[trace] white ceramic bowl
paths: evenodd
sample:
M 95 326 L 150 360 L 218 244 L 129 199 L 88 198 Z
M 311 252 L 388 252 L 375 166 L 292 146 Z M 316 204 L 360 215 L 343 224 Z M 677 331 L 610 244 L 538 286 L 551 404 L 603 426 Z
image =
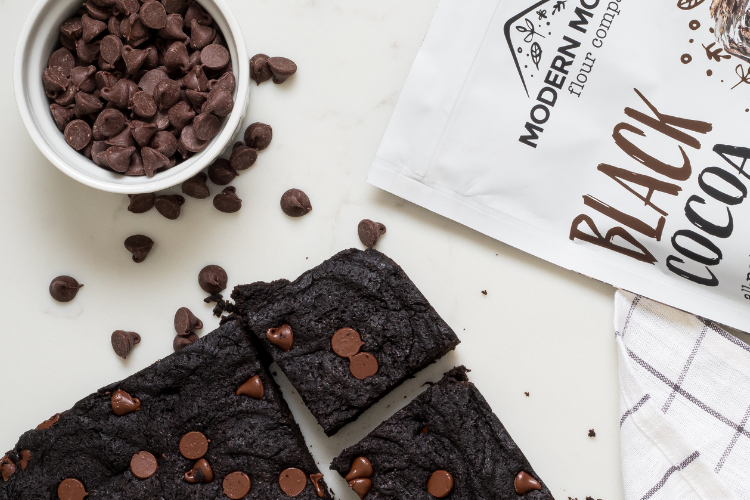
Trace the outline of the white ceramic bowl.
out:
M 219 134 L 214 138 L 206 149 L 171 169 L 157 174 L 151 178 L 145 176 L 131 177 L 102 169 L 70 147 L 53 121 L 42 83 L 42 75 L 50 55 L 58 42 L 60 23 L 74 15 L 75 11 L 83 4 L 83 0 L 39 0 L 32 10 L 21 32 L 16 50 L 14 66 L 14 82 L 17 105 L 27 130 L 42 153 L 58 168 L 66 174 L 84 184 L 105 191 L 134 194 L 158 191 L 178 184 L 193 176 L 212 162 L 222 153 L 239 130 L 246 112 L 250 86 L 249 68 L 247 51 L 240 27 L 231 11 L 222 0 L 199 0 L 200 5 L 213 17 L 220 29 L 228 47 L 237 83 L 234 110 L 226 119 Z

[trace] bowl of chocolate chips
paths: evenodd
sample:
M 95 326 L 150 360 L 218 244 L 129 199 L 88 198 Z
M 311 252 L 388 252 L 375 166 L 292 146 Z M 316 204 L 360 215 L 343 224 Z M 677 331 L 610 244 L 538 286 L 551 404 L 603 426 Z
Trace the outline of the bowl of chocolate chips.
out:
M 182 183 L 212 163 L 228 146 L 239 130 L 246 111 L 249 91 L 250 71 L 245 43 L 236 19 L 222 0 L 40 0 L 33 9 L 21 33 L 16 53 L 14 81 L 18 107 L 29 133 L 44 155 L 64 173 L 85 184 L 106 191 L 132 194 L 153 192 Z

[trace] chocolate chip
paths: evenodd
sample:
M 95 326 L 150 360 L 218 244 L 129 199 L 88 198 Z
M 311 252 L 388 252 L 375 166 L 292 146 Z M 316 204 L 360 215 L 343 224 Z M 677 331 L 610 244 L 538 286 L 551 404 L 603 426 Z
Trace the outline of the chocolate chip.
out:
M 226 188 L 214 197 L 213 204 L 216 209 L 224 213 L 234 213 L 239 211 L 242 205 L 242 201 L 236 194 L 236 188 L 232 186 Z
M 208 93 L 206 102 L 203 106 L 202 111 L 204 113 L 211 113 L 223 117 L 229 115 L 233 109 L 234 105 L 234 101 L 231 92 L 228 91 L 221 88 L 215 88 Z
M 168 74 L 161 69 L 157 68 L 149 71 L 139 80 L 138 85 L 142 90 L 154 96 L 156 86 L 160 81 L 170 79 Z
M 273 76 L 268 65 L 269 56 L 262 54 L 257 54 L 250 59 L 250 77 L 259 85 L 264 82 L 270 80 Z
M 311 211 L 312 207 L 308 196 L 302 191 L 298 189 L 290 189 L 283 194 L 280 201 L 280 205 L 283 212 L 290 217 L 300 217 L 305 215 Z
M 224 46 L 217 44 L 211 44 L 204 47 L 201 52 L 201 62 L 206 67 L 213 70 L 218 70 L 227 66 L 230 60 L 230 55 L 228 51 Z
M 208 80 L 203 70 L 203 66 L 194 66 L 183 78 L 183 83 L 186 88 L 197 91 L 204 92 L 208 90 Z
M 43 84 L 47 96 L 51 98 L 55 98 L 68 88 L 69 81 L 60 69 L 55 67 L 56 68 L 49 68 L 44 70 L 42 76 Z
M 172 133 L 164 131 L 160 131 L 155 133 L 150 143 L 151 148 L 168 158 L 173 157 L 177 150 L 177 140 Z
M 287 324 L 284 324 L 277 328 L 269 328 L 266 333 L 266 337 L 270 343 L 279 347 L 282 351 L 287 352 L 293 347 L 294 339 L 293 332 L 291 326 Z
M 28 463 L 32 458 L 32 454 L 30 450 L 21 450 L 20 455 L 19 465 L 22 471 L 27 467 Z
M 163 5 L 165 6 L 166 10 L 169 14 L 178 13 L 183 13 L 187 10 L 190 0 L 162 0 Z
M 355 479 L 364 478 L 371 478 L 374 472 L 371 462 L 365 457 L 361 456 L 354 459 L 348 473 L 345 477 L 345 481 L 350 481 Z
M 39 430 L 45 430 L 50 428 L 59 421 L 60 415 L 62 414 L 57 413 L 37 426 L 36 429 Z
M 60 32 L 67 37 L 75 40 L 82 37 L 83 32 L 82 21 L 82 17 L 75 17 L 67 20 L 62 23 L 60 27 Z
M 130 470 L 133 475 L 134 476 L 139 479 L 147 479 L 153 476 L 158 469 L 158 463 L 156 457 L 148 451 L 140 451 L 132 456 L 130 463 Z
M 181 131 L 188 124 L 192 122 L 192 120 L 196 114 L 188 102 L 180 101 L 168 110 L 168 114 L 169 120 L 172 126 Z
M 201 140 L 209 141 L 219 133 L 221 125 L 219 118 L 215 115 L 208 112 L 197 115 L 194 119 L 193 126 L 196 137 Z
M 183 336 L 187 336 L 194 330 L 203 328 L 203 324 L 201 320 L 196 317 L 187 307 L 181 307 L 176 311 L 174 318 L 174 327 L 178 335 Z
M 360 335 L 356 330 L 349 328 L 342 328 L 335 332 L 331 341 L 332 350 L 340 357 L 348 358 L 357 354 L 364 343 L 361 339 Z
M 283 492 L 289 496 L 297 496 L 305 489 L 307 482 L 307 478 L 304 472 L 296 468 L 286 468 L 279 476 L 279 485 Z
M 122 112 L 118 110 L 109 108 L 102 111 L 95 120 L 92 131 L 93 136 L 95 140 L 103 140 L 120 134 L 126 127 L 126 119 Z M 125 146 L 125 144 L 116 144 L 121 146 Z
M 204 199 L 210 197 L 210 192 L 206 183 L 207 175 L 201 172 L 195 176 L 185 181 L 182 185 L 182 192 L 186 195 L 198 199 Z
M 183 17 L 177 13 L 168 14 L 165 27 L 158 31 L 158 36 L 165 39 L 176 40 L 184 40 L 189 38 L 187 34 L 184 33 L 183 28 Z
M 185 473 L 185 480 L 191 483 L 207 483 L 212 481 L 214 477 L 213 472 L 207 460 L 200 458 L 194 465 L 192 470 Z
M 325 491 L 323 487 L 320 482 L 324 475 L 321 473 L 315 473 L 310 475 L 310 479 L 313 485 L 317 495 L 320 499 L 325 497 Z
M 186 347 L 192 344 L 198 340 L 198 336 L 192 332 L 190 335 L 184 336 L 179 336 L 179 335 L 174 338 L 173 344 L 173 348 L 176 353 L 185 347 Z
M 280 84 L 286 81 L 290 77 L 296 73 L 297 69 L 297 65 L 292 61 L 286 58 L 280 57 L 270 57 L 267 63 L 273 76 L 273 82 L 276 84 Z
M 166 27 L 167 19 L 167 13 L 165 7 L 160 2 L 153 0 L 149 0 L 143 4 L 140 9 L 140 17 L 143 24 L 149 28 L 158 30 Z
M 421 433 L 423 434 L 427 434 L 429 433 L 429 429 L 428 425 L 426 425 L 422 428 Z
M 132 96 L 138 91 L 138 87 L 133 81 L 122 79 L 115 83 L 113 87 L 105 87 L 101 89 L 101 94 L 103 98 L 113 105 L 121 109 L 127 109 L 129 103 Z
M 373 376 L 378 372 L 379 366 L 377 359 L 370 353 L 363 352 L 350 357 L 350 371 L 355 378 L 362 380 Z
M 87 123 L 79 119 L 77 119 L 70 122 L 65 128 L 64 133 L 66 142 L 76 150 L 81 150 L 88 145 L 92 138 L 92 133 L 91 128 Z
M 370 490 L 372 486 L 372 480 L 365 478 L 360 478 L 348 482 L 351 489 L 362 499 L 365 497 Z
M 108 138 L 104 141 L 107 146 L 117 146 L 125 148 L 134 147 L 136 143 L 129 129 L 126 124 L 124 129 L 119 133 L 113 136 Z M 104 147 L 97 146 L 97 153 L 102 151 L 99 149 Z M 102 142 L 100 141 L 95 141 L 95 143 Z M 91 153 L 94 154 L 93 148 Z
M 199 286 L 207 293 L 219 293 L 227 288 L 228 278 L 226 271 L 221 267 L 217 265 L 208 265 L 201 270 L 198 277 Z
M 139 410 L 141 406 L 141 403 L 139 399 L 132 396 L 123 390 L 119 389 L 111 395 L 110 401 L 112 409 L 115 415 L 122 416 Z
M 3 480 L 6 483 L 15 472 L 16 468 L 15 464 L 12 462 L 8 456 L 3 456 L 5 457 L 0 458 L 0 476 Z
M 194 19 L 199 23 L 205 26 L 210 26 L 213 22 L 212 17 L 198 4 L 194 2 L 191 2 L 185 14 L 184 23 L 184 27 L 190 27 Z
M 87 94 L 82 92 L 76 92 L 75 99 L 76 109 L 75 107 L 76 117 L 79 118 L 99 112 L 103 109 L 104 105 L 97 97 L 91 94 Z
M 596 437 L 596 433 L 594 429 L 590 429 L 588 432 L 588 437 Z
M 129 332 L 121 330 L 117 330 L 112 333 L 111 340 L 112 347 L 117 355 L 125 359 L 136 345 L 140 342 L 141 338 L 139 334 L 135 332 Z
M 124 243 L 125 248 L 132 254 L 132 258 L 135 263 L 140 263 L 144 261 L 154 245 L 154 241 L 150 238 L 144 235 L 132 235 L 125 240 Z
M 233 181 L 238 175 L 234 168 L 232 168 L 230 162 L 223 158 L 219 158 L 208 167 L 208 177 L 213 183 L 221 186 L 226 185 Z
M 154 94 L 154 100 L 160 110 L 167 110 L 179 102 L 180 94 L 180 88 L 178 83 L 172 80 L 162 80 L 155 85 Z
M 192 19 L 191 24 L 191 29 L 190 38 L 191 36 L 190 46 L 195 50 L 200 50 L 207 46 L 212 41 L 216 35 L 216 31 L 209 26 L 204 26 L 198 23 L 197 19 Z
M 124 45 L 122 49 L 122 57 L 125 63 L 127 72 L 131 75 L 136 74 L 145 61 L 148 55 L 148 51 L 140 49 L 136 49 L 129 45 Z
M 228 474 L 224 479 L 222 485 L 224 494 L 229 498 L 235 500 L 239 500 L 245 497 L 251 491 L 251 480 L 245 473 L 238 471 Z
M 136 151 L 136 147 L 124 147 L 112 146 L 103 153 L 99 153 L 98 157 L 103 159 L 103 163 L 108 166 L 114 171 L 122 173 L 126 172 L 130 166 L 132 154 Z
M 245 170 L 254 165 L 258 157 L 258 151 L 259 150 L 245 146 L 242 142 L 238 142 L 234 146 L 230 159 L 230 165 L 237 171 Z
M 79 480 L 72 478 L 67 478 L 60 483 L 57 490 L 57 493 L 59 500 L 83 500 L 88 494 L 83 484 Z
M 431 474 L 427 484 L 427 492 L 436 498 L 444 498 L 449 495 L 453 488 L 454 483 L 453 476 L 448 472 L 444 470 L 437 470 Z
M 75 58 L 69 50 L 63 47 L 52 53 L 48 60 L 48 69 L 56 69 L 62 73 L 65 78 L 69 77 L 71 72 L 76 65 Z
M 122 54 L 123 44 L 120 38 L 117 36 L 109 34 L 103 39 L 100 46 L 100 55 L 107 63 L 113 64 L 121 58 Z
M 130 103 L 134 112 L 138 115 L 145 118 L 149 118 L 155 115 L 157 110 L 157 106 L 152 96 L 143 90 L 135 94 L 131 99 Z
M 221 76 L 218 80 L 213 80 L 209 81 L 209 90 L 213 90 L 217 88 L 225 90 L 233 94 L 235 90 L 236 86 L 236 80 L 234 75 L 230 70 Z
M 386 228 L 383 224 L 366 219 L 363 219 L 358 226 L 358 235 L 361 242 L 368 248 L 373 248 L 376 244 L 379 238 L 386 233 Z
M 49 291 L 52 298 L 59 302 L 69 302 L 73 300 L 78 293 L 79 289 L 83 287 L 83 284 L 79 284 L 75 279 L 69 276 L 63 275 L 57 277 L 52 280 L 49 286 Z
M 129 212 L 137 214 L 144 213 L 150 210 L 154 205 L 155 197 L 156 197 L 154 193 L 145 193 L 143 194 L 134 194 L 128 195 L 130 202 L 128 208 Z
M 266 124 L 258 122 L 249 125 L 244 134 L 244 141 L 247 146 L 260 150 L 266 149 L 270 144 L 272 140 L 272 127 Z
M 180 207 L 184 204 L 185 198 L 179 195 L 162 195 L 155 198 L 154 204 L 158 212 L 167 219 L 174 220 L 178 218 L 180 214 Z
M 209 445 L 209 441 L 203 433 L 194 431 L 185 434 L 181 439 L 179 445 L 179 450 L 182 456 L 190 460 L 196 460 L 201 458 L 207 453 Z
M 139 146 L 144 147 L 148 145 L 157 131 L 159 127 L 153 123 L 144 122 L 139 120 L 132 120 L 129 125 L 131 134 Z
M 514 487 L 516 492 L 520 495 L 525 494 L 533 490 L 541 490 L 542 488 L 541 484 L 529 474 L 524 471 L 520 471 L 517 475 L 514 480 Z
M 76 86 L 79 91 L 86 93 L 93 93 L 96 89 L 96 83 L 94 77 L 97 69 L 93 66 L 79 66 L 72 69 L 71 71 L 70 78 L 70 82 Z
M 56 104 L 51 104 L 50 109 L 54 120 L 59 130 L 63 131 L 68 123 L 73 119 L 74 115 L 74 107 L 72 106 L 64 107 L 60 105 Z
M 245 395 L 255 399 L 261 400 L 264 396 L 264 389 L 262 381 L 258 375 L 255 375 L 248 380 L 239 387 L 236 392 L 236 395 Z
M 200 139 L 195 135 L 195 131 L 193 125 L 187 125 L 182 130 L 180 134 L 180 138 L 178 143 L 178 147 L 181 146 L 186 150 L 190 152 L 197 153 L 202 151 L 209 145 L 209 141 Z
M 103 22 L 99 20 L 91 18 L 91 17 L 85 14 L 82 17 L 82 39 L 85 43 L 89 43 L 100 34 L 107 29 L 107 25 Z
M 115 15 L 124 14 L 125 16 L 129 16 L 133 14 L 138 12 L 140 5 L 136 0 L 116 0 L 114 10 Z

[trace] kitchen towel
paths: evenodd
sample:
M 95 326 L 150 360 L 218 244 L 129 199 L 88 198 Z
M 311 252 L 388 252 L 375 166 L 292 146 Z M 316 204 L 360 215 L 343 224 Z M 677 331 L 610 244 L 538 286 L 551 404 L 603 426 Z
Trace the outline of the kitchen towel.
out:
M 715 323 L 625 291 L 618 291 L 615 298 L 615 328 L 619 357 L 621 394 L 621 450 L 625 496 L 626 500 L 669 499 L 691 500 L 750 499 L 750 352 L 750 346 L 727 332 Z

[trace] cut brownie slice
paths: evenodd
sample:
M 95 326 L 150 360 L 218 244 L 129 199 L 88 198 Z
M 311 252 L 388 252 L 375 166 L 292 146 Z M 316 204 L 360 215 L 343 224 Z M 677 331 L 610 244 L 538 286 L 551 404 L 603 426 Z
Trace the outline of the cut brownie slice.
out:
M 434 385 L 382 424 L 357 444 L 343 451 L 333 462 L 331 468 L 339 472 L 365 500 L 391 500 L 395 499 L 426 500 L 445 498 L 457 500 L 502 500 L 507 499 L 550 500 L 554 498 L 475 386 L 468 381 L 466 368 L 458 367 L 447 373 L 440 382 Z
M 81 500 L 87 492 L 86 500 L 201 499 L 288 499 L 287 491 L 301 491 L 296 498 L 305 499 L 331 498 L 288 407 L 273 380 L 261 365 L 249 337 L 238 322 L 230 322 L 191 345 L 127 379 L 104 388 L 80 401 L 74 407 L 23 435 L 17 445 L 4 459 L 4 472 L 0 485 L 0 500 L 35 499 Z
M 400 267 L 385 255 L 374 250 L 362 251 L 351 249 L 340 253 L 291 282 L 284 280 L 235 287 L 232 294 L 237 310 L 251 333 L 283 370 L 327 435 L 331 435 L 358 416 L 393 388 L 456 347 L 458 339 Z

